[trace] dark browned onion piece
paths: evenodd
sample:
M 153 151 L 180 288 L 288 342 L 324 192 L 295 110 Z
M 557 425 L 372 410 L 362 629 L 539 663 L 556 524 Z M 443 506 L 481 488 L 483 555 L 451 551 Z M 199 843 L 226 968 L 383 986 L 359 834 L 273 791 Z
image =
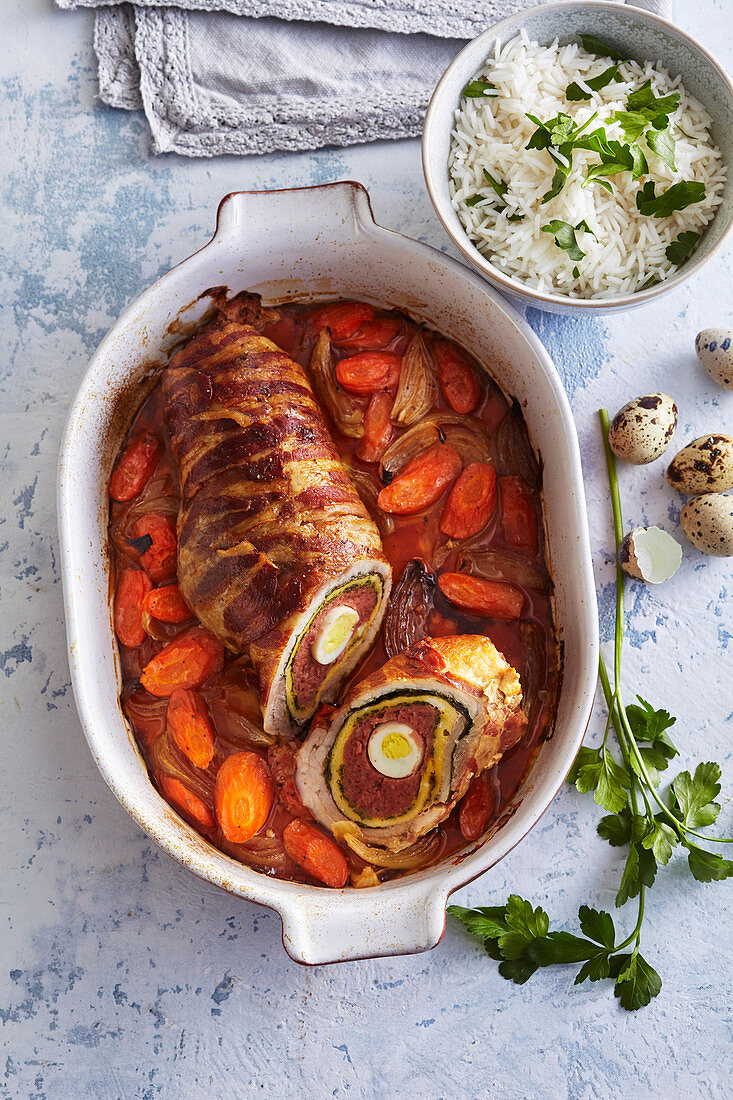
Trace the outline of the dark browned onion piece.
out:
M 216 770 L 221 762 L 221 757 L 215 758 L 209 768 L 204 770 L 196 768 L 177 747 L 167 731 L 154 741 L 149 750 L 151 772 L 156 776 L 162 775 L 177 779 L 196 794 L 213 812 L 213 799 Z
M 395 526 L 393 518 L 387 513 L 378 507 L 377 500 L 381 486 L 378 482 L 374 473 L 370 470 L 366 470 L 349 463 L 345 463 L 350 478 L 359 496 L 373 520 L 376 522 L 383 537 L 391 533 Z
M 294 866 L 284 849 L 281 838 L 270 828 L 254 837 L 245 844 L 229 843 L 220 831 L 217 841 L 218 846 L 229 855 L 243 863 L 265 873 L 283 875 L 292 873 Z
M 364 407 L 338 386 L 329 330 L 324 328 L 319 333 L 312 351 L 309 367 L 310 378 L 317 397 L 324 406 L 338 431 L 351 438 L 360 438 L 364 435 L 363 422 Z
M 402 652 L 413 642 L 428 634 L 427 621 L 433 606 L 432 597 L 436 582 L 434 574 L 422 559 L 413 559 L 407 563 L 392 592 L 389 606 L 384 620 L 383 631 L 384 646 L 388 657 L 391 658 Z
M 489 437 L 483 424 L 469 416 L 450 413 L 435 413 L 427 416 L 395 440 L 385 452 L 379 466 L 380 476 L 385 483 L 389 483 L 396 473 L 411 459 L 437 442 L 449 442 L 458 452 L 465 466 L 475 462 L 491 463 L 493 459 Z
M 536 568 L 524 558 L 491 548 L 479 549 L 469 549 L 461 554 L 458 563 L 458 570 L 464 570 L 467 564 L 471 566 L 473 572 L 487 580 L 513 583 L 524 587 L 547 591 L 553 586 L 548 575 Z
M 536 489 L 541 482 L 541 470 L 530 441 L 526 425 L 518 402 L 515 398 L 510 409 L 498 426 L 492 438 L 492 448 L 497 471 L 503 475 L 521 476 L 531 486 Z
M 548 655 L 548 646 L 544 628 L 536 621 L 522 621 L 519 626 L 522 648 L 522 657 L 519 670 L 523 694 L 523 706 L 528 718 L 528 731 L 536 737 L 544 735 L 545 730 L 537 730 L 533 728 L 538 715 L 545 704 L 546 724 L 551 721 L 554 708 L 553 703 L 557 685 L 553 669 L 547 667 Z

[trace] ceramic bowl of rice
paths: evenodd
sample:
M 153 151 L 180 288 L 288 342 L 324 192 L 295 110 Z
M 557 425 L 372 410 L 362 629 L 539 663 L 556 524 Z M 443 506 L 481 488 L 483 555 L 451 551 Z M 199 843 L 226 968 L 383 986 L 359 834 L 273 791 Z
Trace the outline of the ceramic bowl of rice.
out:
M 682 284 L 718 249 L 733 223 L 733 85 L 724 70 L 700 44 L 663 18 L 629 5 L 595 0 L 544 5 L 503 20 L 463 48 L 435 88 L 426 116 L 422 143 L 423 169 L 431 200 L 449 236 L 467 259 L 494 286 L 520 301 L 554 312 L 607 312 L 633 308 Z

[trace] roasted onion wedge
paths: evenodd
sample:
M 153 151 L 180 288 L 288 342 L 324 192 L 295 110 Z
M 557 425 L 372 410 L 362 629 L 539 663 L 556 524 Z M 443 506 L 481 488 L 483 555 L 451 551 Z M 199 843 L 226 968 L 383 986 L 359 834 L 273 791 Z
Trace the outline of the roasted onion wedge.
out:
M 395 440 L 385 452 L 379 466 L 380 477 L 388 484 L 401 468 L 415 456 L 438 442 L 451 444 L 459 454 L 465 466 L 475 462 L 493 463 L 489 437 L 484 424 L 470 417 L 451 413 L 434 413 L 428 415 Z
M 422 333 L 418 330 L 410 342 L 402 358 L 400 379 L 391 414 L 393 422 L 402 426 L 412 426 L 432 409 L 437 397 L 437 388 L 430 356 Z
M 312 351 L 309 366 L 309 371 L 312 384 L 318 398 L 325 407 L 335 426 L 341 433 L 351 438 L 359 439 L 364 435 L 363 422 L 364 407 L 339 386 L 336 375 L 336 367 L 331 344 L 331 336 L 327 328 L 322 328 L 319 333 Z

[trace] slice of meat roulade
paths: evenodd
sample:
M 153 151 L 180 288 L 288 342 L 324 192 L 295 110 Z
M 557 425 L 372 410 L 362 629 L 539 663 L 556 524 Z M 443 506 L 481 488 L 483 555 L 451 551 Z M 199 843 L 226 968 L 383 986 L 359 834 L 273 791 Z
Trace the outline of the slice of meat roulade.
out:
M 248 655 L 258 675 L 264 729 L 286 738 L 313 714 L 320 701 L 333 699 L 345 677 L 372 642 L 380 625 L 391 584 L 391 569 L 383 553 L 379 533 L 345 471 L 303 368 L 257 331 L 258 299 L 242 295 L 222 303 L 213 320 L 173 357 L 162 378 L 166 420 L 179 470 L 182 500 L 178 519 L 178 582 L 184 598 L 201 622 L 233 651 Z
M 523 735 L 527 724 L 518 674 L 484 635 L 421 639 L 351 689 L 338 711 L 318 714 L 297 757 L 296 784 L 301 799 L 316 819 L 348 843 L 351 837 L 398 853 L 446 818 L 467 789 L 473 776 L 494 764 Z

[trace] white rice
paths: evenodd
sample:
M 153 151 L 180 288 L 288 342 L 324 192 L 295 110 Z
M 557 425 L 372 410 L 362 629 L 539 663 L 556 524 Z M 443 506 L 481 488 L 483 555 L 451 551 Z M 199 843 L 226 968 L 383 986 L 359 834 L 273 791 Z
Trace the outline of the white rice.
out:
M 713 217 L 725 186 L 726 170 L 709 134 L 711 121 L 703 106 L 686 91 L 680 80 L 653 63 L 623 62 L 617 80 L 579 103 L 566 100 L 565 89 L 574 80 L 587 90 L 585 82 L 607 69 L 611 63 L 576 44 L 540 46 L 521 33 L 496 50 L 476 76 L 494 83 L 497 92 L 480 98 L 463 98 L 456 114 L 449 160 L 451 201 L 469 237 L 482 254 L 504 272 L 537 289 L 576 298 L 610 298 L 638 291 L 651 278 L 662 281 L 678 269 L 665 255 L 665 248 L 686 230 L 701 233 Z M 656 97 L 679 91 L 680 105 L 670 116 L 677 170 L 673 171 L 640 140 L 650 172 L 634 181 L 629 171 L 611 176 L 612 194 L 595 182 L 581 188 L 588 167 L 600 159 L 593 151 L 577 149 L 573 151 L 573 167 L 561 192 L 542 206 L 540 200 L 550 187 L 555 167 L 547 150 L 525 148 L 536 127 L 526 116 L 527 111 L 545 122 L 563 111 L 581 125 L 597 110 L 598 115 L 587 131 L 603 126 L 609 138 L 625 140 L 619 124 L 607 122 L 615 111 L 627 110 L 626 98 L 650 79 Z M 658 194 L 680 180 L 702 182 L 707 190 L 704 199 L 663 219 L 642 215 L 636 207 L 636 192 L 651 178 Z M 584 219 L 595 235 L 580 231 L 576 237 L 585 257 L 576 262 L 540 228 L 556 218 L 575 226 Z M 483 174 L 483 168 L 508 185 L 504 208 Z M 487 197 L 470 208 L 465 201 L 479 193 Z M 512 214 L 524 215 L 523 221 L 508 221 Z

